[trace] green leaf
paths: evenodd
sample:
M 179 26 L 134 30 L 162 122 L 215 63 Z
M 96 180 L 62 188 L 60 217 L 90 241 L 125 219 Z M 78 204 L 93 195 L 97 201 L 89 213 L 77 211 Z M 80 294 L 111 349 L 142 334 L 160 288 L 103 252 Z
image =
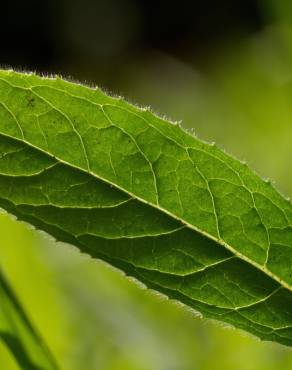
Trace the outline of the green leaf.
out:
M 262 180 L 245 165 L 231 157 L 213 145 L 201 141 L 174 124 L 153 115 L 150 111 L 133 106 L 120 99 L 107 96 L 97 88 L 92 89 L 57 78 L 44 78 L 31 74 L 22 74 L 11 71 L 1 71 L 0 77 L 0 206 L 24 220 L 49 233 L 59 240 L 77 245 L 80 250 L 110 263 L 154 289 L 186 304 L 210 318 L 217 319 L 246 330 L 263 339 L 292 345 L 292 204 L 280 195 L 269 182 Z
M 30 322 L 16 298 L 14 293 L 10 287 L 3 274 L 0 269 L 0 340 L 2 340 L 12 353 L 20 368 L 24 370 L 57 370 L 57 366 L 51 354 L 40 337 L 33 328 Z

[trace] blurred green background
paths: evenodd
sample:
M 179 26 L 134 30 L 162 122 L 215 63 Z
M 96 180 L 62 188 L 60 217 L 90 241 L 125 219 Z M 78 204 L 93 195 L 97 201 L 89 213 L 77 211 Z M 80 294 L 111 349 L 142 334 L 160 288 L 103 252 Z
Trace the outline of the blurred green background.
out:
M 182 1 L 176 5 L 166 2 L 123 0 L 92 1 L 52 1 L 45 2 L 33 1 L 3 4 L 0 29 L 2 34 L 0 64 L 42 72 L 56 72 L 72 78 L 103 86 L 139 105 L 150 105 L 154 111 L 175 120 L 181 120 L 184 127 L 195 132 L 200 138 L 217 143 L 228 152 L 247 162 L 262 176 L 272 178 L 277 188 L 288 197 L 292 192 L 292 4 L 289 0 L 235 1 L 197 1 L 192 2 Z M 73 247 L 56 242 L 47 235 L 34 230 L 3 212 L 0 216 L 0 264 L 34 325 L 45 340 L 63 370 L 292 370 L 292 350 L 279 345 L 262 342 L 238 330 L 227 328 L 222 324 L 203 320 L 193 312 L 153 292 L 148 291 L 101 261 L 94 261 Z M 0 342 L 0 370 L 18 369 L 16 363 L 4 344 Z

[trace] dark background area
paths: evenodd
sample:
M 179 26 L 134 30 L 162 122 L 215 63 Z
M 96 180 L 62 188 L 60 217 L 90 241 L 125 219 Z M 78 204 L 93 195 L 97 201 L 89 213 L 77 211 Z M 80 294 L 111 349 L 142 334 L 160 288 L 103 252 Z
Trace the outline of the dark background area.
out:
M 190 1 L 182 0 L 178 2 L 146 0 L 85 0 L 81 1 L 63 0 L 42 1 L 31 0 L 29 1 L 6 1 L 1 4 L 1 20 L 0 24 L 1 40 L 0 65 L 17 67 L 16 68 L 41 72 L 50 72 L 71 75 L 75 78 L 94 80 L 111 87 L 115 75 L 122 73 L 123 65 L 135 58 L 142 56 L 146 58 L 154 51 L 161 51 L 186 62 L 195 58 L 196 66 L 204 68 L 204 64 L 211 50 L 217 52 L 222 43 L 234 45 L 243 38 L 263 27 L 262 17 L 257 2 L 250 0 L 230 0 L 220 1 L 212 0 Z

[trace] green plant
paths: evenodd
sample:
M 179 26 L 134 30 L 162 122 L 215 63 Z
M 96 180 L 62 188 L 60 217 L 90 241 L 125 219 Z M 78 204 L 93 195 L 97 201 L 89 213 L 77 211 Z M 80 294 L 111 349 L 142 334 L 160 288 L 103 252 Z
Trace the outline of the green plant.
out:
M 187 304 L 207 317 L 223 321 L 252 333 L 263 339 L 290 345 L 292 340 L 291 260 L 292 233 L 291 229 L 292 215 L 291 203 L 277 192 L 269 181 L 263 181 L 244 164 L 234 159 L 213 145 L 201 141 L 181 129 L 179 125 L 171 123 L 154 115 L 149 111 L 132 106 L 121 99 L 108 97 L 98 89 L 92 89 L 57 78 L 42 78 L 33 74 L 22 74 L 11 71 L 0 71 L 0 206 L 16 216 L 49 233 L 59 240 L 71 243 L 92 256 L 106 261 L 135 277 L 149 287 Z
M 20 367 L 25 370 L 38 370 L 42 369 L 51 370 L 55 370 L 58 368 L 51 354 L 40 336 L 36 332 L 23 310 L 0 269 L 0 299 L 1 303 L 0 308 L 0 337 L 11 351 Z

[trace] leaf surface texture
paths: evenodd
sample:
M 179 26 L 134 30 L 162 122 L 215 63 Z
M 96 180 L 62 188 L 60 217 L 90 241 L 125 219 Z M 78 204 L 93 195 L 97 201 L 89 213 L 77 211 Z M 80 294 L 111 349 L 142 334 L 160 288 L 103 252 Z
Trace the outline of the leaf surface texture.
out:
M 219 320 L 248 331 L 263 339 L 292 345 L 292 204 L 276 191 L 270 183 L 262 180 L 244 164 L 214 146 L 199 140 L 176 125 L 156 116 L 149 111 L 133 106 L 121 99 L 107 96 L 98 88 L 92 89 L 57 78 L 44 78 L 31 74 L 23 74 L 10 71 L 0 71 L 0 206 L 18 217 L 49 233 L 59 240 L 74 244 L 93 257 L 100 258 L 121 269 L 150 287 L 190 306 L 207 317 Z

